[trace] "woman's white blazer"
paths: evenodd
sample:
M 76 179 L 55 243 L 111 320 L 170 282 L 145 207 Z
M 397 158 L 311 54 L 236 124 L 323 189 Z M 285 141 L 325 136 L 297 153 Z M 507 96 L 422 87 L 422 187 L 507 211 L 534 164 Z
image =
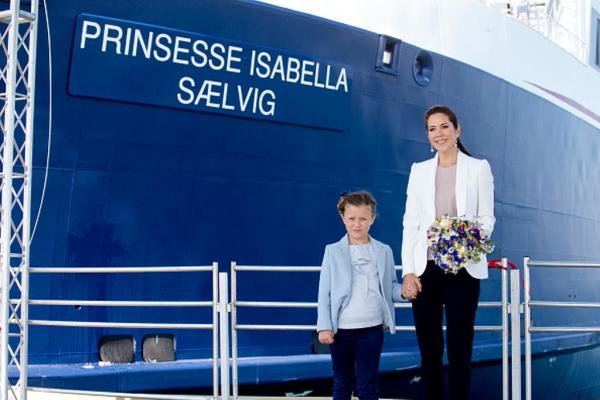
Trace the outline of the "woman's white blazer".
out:
M 436 217 L 435 200 L 435 180 L 438 161 L 438 154 L 434 158 L 412 165 L 407 188 L 407 195 L 406 208 L 403 220 L 402 261 L 403 268 L 402 277 L 411 272 L 420 277 L 426 268 L 428 247 L 427 242 L 427 230 L 434 222 Z M 479 222 L 484 230 L 491 235 L 495 223 L 494 210 L 494 183 L 489 163 L 485 160 L 475 159 L 459 151 L 457 159 L 455 192 L 457 211 L 457 216 Z M 482 257 L 481 261 L 466 267 L 469 274 L 475 278 L 483 279 L 488 277 L 487 257 Z

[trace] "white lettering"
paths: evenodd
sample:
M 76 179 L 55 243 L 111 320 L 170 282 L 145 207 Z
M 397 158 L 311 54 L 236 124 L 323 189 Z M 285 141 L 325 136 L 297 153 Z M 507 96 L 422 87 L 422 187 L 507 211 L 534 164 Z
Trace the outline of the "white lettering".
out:
M 154 50 L 153 55 L 156 60 L 162 62 L 168 61 L 171 57 L 171 50 L 169 46 L 172 42 L 171 38 L 168 34 L 161 33 L 156 36 L 156 45 L 159 49 L 163 50 L 164 54 L 163 56 L 160 56 L 158 50 Z M 166 44 L 162 43 L 163 39 L 166 40 Z
M 228 90 L 228 83 L 224 83 L 223 88 L 222 102 L 221 107 L 222 109 L 231 110 L 235 110 L 235 108 L 233 105 L 227 104 Z
M 258 65 L 256 69 L 256 74 L 261 78 L 266 78 L 269 76 L 269 72 L 270 68 L 268 63 L 271 61 L 271 57 L 269 53 L 264 52 L 260 52 L 258 55 L 257 59 Z M 260 67 L 264 67 L 262 71 L 261 72 Z
M 243 95 L 243 91 L 242 87 L 239 85 L 237 86 L 238 92 L 238 96 L 239 100 L 240 108 L 242 112 L 245 112 L 248 105 L 249 100 L 251 96 L 253 89 L 252 87 L 249 88 L 245 96 Z
M 191 104 L 194 99 L 194 95 L 193 90 L 185 86 L 187 82 L 193 88 L 196 82 L 190 77 L 185 76 L 180 79 L 179 84 L 179 89 L 188 96 L 184 98 L 181 93 L 177 93 L 177 100 L 182 104 L 186 105 Z
M 115 53 L 121 55 L 121 45 L 120 41 L 123 33 L 121 27 L 114 25 L 106 24 L 104 27 L 102 47 L 102 52 L 106 52 L 107 44 L 109 42 L 113 42 L 115 45 Z M 110 36 L 111 31 L 116 33 L 116 36 Z
M 173 62 L 179 64 L 188 65 L 190 61 L 186 59 L 182 59 L 178 58 L 180 53 L 187 54 L 189 53 L 189 48 L 185 47 L 181 47 L 181 42 L 187 43 L 191 43 L 191 38 L 177 36 L 175 39 L 175 43 L 173 53 Z
M 326 88 L 330 90 L 336 90 L 336 87 L 330 84 L 330 75 L 331 69 L 329 65 L 327 65 L 326 74 L 326 79 L 325 77 L 326 84 Z
M 318 79 L 319 77 L 319 73 L 320 63 L 316 63 L 315 68 L 315 75 L 314 86 L 319 88 L 323 88 L 326 86 L 322 83 L 319 83 Z M 329 65 L 326 66 L 329 68 Z
M 193 45 L 193 50 L 194 54 L 200 57 L 201 61 L 199 62 L 197 61 L 195 56 L 192 56 L 192 65 L 199 68 L 203 68 L 207 63 L 207 57 L 205 52 L 208 50 L 208 46 L 206 42 L 202 40 L 196 40 Z M 202 50 L 197 47 L 201 46 L 204 49 Z
M 210 68 L 216 71 L 222 70 L 225 64 L 225 60 L 223 56 L 226 50 L 224 45 L 218 43 L 214 43 L 211 47 L 210 52 L 212 57 L 209 61 Z M 217 64 L 213 63 L 213 58 L 220 62 Z M 216 51 L 219 50 L 219 52 Z
M 280 79 L 285 82 L 285 77 L 283 59 L 281 55 L 277 55 L 276 61 L 273 68 L 271 72 L 270 79 L 274 79 L 275 75 L 278 74 L 280 75 Z
M 348 85 L 345 68 L 342 68 L 342 69 L 338 78 L 337 84 L 336 86 L 336 90 L 339 90 L 339 86 L 343 86 L 344 90 L 344 92 L 348 93 Z
M 232 66 L 232 62 L 240 63 L 241 61 L 241 57 L 237 57 L 233 55 L 233 52 L 242 53 L 242 48 L 234 46 L 229 46 L 228 50 L 227 65 L 226 70 L 229 72 L 239 73 L 241 72 L 240 68 L 237 68 Z
M 201 100 L 204 100 L 207 107 L 215 108 L 219 108 L 219 103 L 213 103 L 212 100 L 213 97 L 219 97 L 220 93 L 216 91 L 213 91 L 213 86 L 220 87 L 223 83 L 216 81 L 205 80 L 202 85 L 195 100 L 194 104 L 197 105 L 199 104 Z
M 257 93 L 258 95 L 258 88 L 254 88 L 253 101 L 252 113 L 256 114 L 257 108 L 257 104 L 258 98 Z
M 261 93 L 260 98 L 260 111 L 262 115 L 269 116 L 274 116 L 275 112 L 275 93 L 270 90 L 266 90 Z M 269 96 L 271 100 L 265 100 L 265 96 Z M 268 108 L 263 108 L 265 104 Z
M 255 61 L 256 51 L 254 50 L 252 50 L 251 55 L 250 67 L 249 74 L 251 76 L 255 75 L 254 74 Z
M 306 60 L 303 60 L 302 65 L 301 80 L 300 82 L 302 85 L 306 85 L 310 86 L 311 85 L 311 81 L 306 80 L 307 77 L 309 77 L 313 76 L 314 72 L 306 67 L 310 66 L 314 66 L 314 62 Z
M 286 81 L 290 83 L 297 83 L 300 77 L 300 72 L 299 74 L 300 66 L 300 62 L 298 59 L 290 57 L 288 60 L 287 73 Z M 293 72 L 293 76 L 292 78 L 292 74 Z M 294 66 L 291 65 L 294 64 Z
M 86 20 L 83 23 L 81 39 L 80 44 L 81 49 L 85 48 L 86 43 L 87 39 L 96 39 L 100 36 L 101 29 L 99 24 L 95 22 Z M 89 32 L 89 28 L 94 28 L 94 32 L 92 33 Z
M 134 40 L 133 47 L 132 56 L 137 56 L 138 45 L 144 54 L 145 59 L 150 59 L 151 55 L 151 44 L 154 36 L 154 32 L 150 31 L 147 38 L 147 42 L 144 44 L 144 38 L 140 30 L 136 29 L 134 33 Z
M 129 55 L 130 46 L 131 38 L 131 34 L 132 30 L 129 26 L 126 30 L 125 45 L 124 55 Z

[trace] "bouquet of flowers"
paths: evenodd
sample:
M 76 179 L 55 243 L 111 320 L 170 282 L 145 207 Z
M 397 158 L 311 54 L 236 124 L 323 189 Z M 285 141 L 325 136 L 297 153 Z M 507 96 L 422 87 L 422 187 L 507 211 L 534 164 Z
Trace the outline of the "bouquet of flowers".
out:
M 434 223 L 428 230 L 427 234 L 428 246 L 432 251 L 435 262 L 447 273 L 457 274 L 459 270 L 467 265 L 479 262 L 482 254 L 488 254 L 493 251 L 494 245 L 487 234 L 481 229 L 480 225 L 476 222 L 456 217 L 449 217 L 447 215 L 436 219 Z

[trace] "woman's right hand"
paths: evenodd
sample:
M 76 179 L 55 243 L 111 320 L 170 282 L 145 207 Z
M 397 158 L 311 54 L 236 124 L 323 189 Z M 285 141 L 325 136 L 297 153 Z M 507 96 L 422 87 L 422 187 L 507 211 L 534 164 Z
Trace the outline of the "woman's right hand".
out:
M 422 288 L 420 280 L 415 274 L 409 273 L 404 276 L 403 279 L 401 291 L 402 296 L 406 299 L 412 300 L 416 299 L 419 293 L 421 292 Z
M 332 331 L 328 330 L 323 330 L 325 331 L 320 331 L 318 334 L 318 339 L 321 344 L 330 344 L 334 343 L 334 334 Z

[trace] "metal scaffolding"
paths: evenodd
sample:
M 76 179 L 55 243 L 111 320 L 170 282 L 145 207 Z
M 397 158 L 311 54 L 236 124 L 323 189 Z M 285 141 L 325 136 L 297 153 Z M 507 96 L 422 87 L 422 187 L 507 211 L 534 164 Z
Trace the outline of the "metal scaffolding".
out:
M 0 243 L 1 274 L 0 287 L 1 298 L 0 369 L 0 400 L 12 399 L 25 400 L 27 395 L 28 310 L 30 220 L 33 126 L 38 0 L 32 0 L 28 6 L 29 10 L 22 9 L 20 0 L 10 0 L 10 9 L 0 11 L 1 32 L 0 37 L 2 64 L 0 74 L 0 96 L 2 103 L 0 114 L 0 126 L 2 133 L 0 148 L 0 160 L 2 167 L 0 185 L 2 193 Z M 9 370 L 13 379 L 9 383 Z

